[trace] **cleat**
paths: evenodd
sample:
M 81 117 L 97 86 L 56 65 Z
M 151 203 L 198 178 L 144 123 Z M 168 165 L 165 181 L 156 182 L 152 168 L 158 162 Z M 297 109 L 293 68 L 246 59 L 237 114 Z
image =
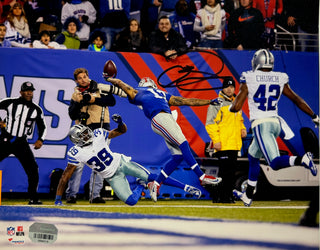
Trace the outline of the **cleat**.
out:
M 184 191 L 189 193 L 194 196 L 198 199 L 200 199 L 201 195 L 202 195 L 201 190 L 198 189 L 198 188 L 188 185 L 186 185 L 184 189 Z
M 149 182 L 148 184 L 148 188 L 150 192 L 151 199 L 155 202 L 157 202 L 157 197 L 159 193 L 160 185 L 158 184 L 154 181 L 153 182 Z
M 304 154 L 301 161 L 302 166 L 303 166 L 311 171 L 312 175 L 315 176 L 317 175 L 317 168 L 313 161 L 313 158 L 312 153 L 308 152 Z
M 238 199 L 239 199 L 243 201 L 244 205 L 244 206 L 249 207 L 251 206 L 252 200 L 253 199 L 249 199 L 244 191 L 244 193 L 243 193 L 235 189 L 233 190 L 233 194 L 237 200 Z
M 142 185 L 146 190 L 148 188 L 146 182 L 143 180 L 139 178 L 137 178 L 136 181 L 138 185 Z
M 32 200 L 30 199 L 28 203 L 28 205 L 42 205 L 43 204 L 40 200 L 36 199 L 38 200 Z
M 66 201 L 66 203 L 73 204 L 75 204 L 77 201 L 78 200 L 74 197 L 68 197 Z
M 95 199 L 88 201 L 91 203 L 101 203 L 101 204 L 105 203 L 105 200 L 101 197 L 98 197 L 94 198 Z
M 61 200 L 56 200 L 54 204 L 56 205 L 54 206 L 64 206 L 64 205 Z
M 209 175 L 205 175 L 203 179 L 201 180 L 200 178 L 200 184 L 203 185 L 215 185 L 219 184 L 222 180 L 222 178 L 221 177 L 217 177 L 217 178 L 213 176 Z

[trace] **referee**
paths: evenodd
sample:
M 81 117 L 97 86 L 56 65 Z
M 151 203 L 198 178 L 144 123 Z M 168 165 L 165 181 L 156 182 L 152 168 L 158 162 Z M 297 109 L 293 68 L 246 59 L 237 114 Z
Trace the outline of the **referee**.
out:
M 39 180 L 39 169 L 29 145 L 27 141 L 27 136 L 32 134 L 35 122 L 38 129 L 38 139 L 34 144 L 34 149 L 41 149 L 46 133 L 46 126 L 43 114 L 43 110 L 36 104 L 32 102 L 33 96 L 33 92 L 35 89 L 31 82 L 24 82 L 21 86 L 20 97 L 16 98 L 6 98 L 0 101 L 0 110 L 6 110 L 6 118 L 2 121 L 0 117 L 1 134 L 0 135 L 0 162 L 11 154 L 15 155 L 22 165 L 28 177 L 28 194 L 30 199 L 28 205 L 39 205 L 43 203 L 39 199 L 37 191 Z

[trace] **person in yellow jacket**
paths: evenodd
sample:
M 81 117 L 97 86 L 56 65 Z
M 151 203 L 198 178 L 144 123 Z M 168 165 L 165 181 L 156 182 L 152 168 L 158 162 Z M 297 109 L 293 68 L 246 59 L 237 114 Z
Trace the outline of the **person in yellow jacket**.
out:
M 212 141 L 212 146 L 215 151 L 215 155 L 219 160 L 219 177 L 222 177 L 223 182 L 216 186 L 213 190 L 211 195 L 214 203 L 234 203 L 233 194 L 232 192 L 234 188 L 236 166 L 238 153 L 242 146 L 242 139 L 248 135 L 243 121 L 242 111 L 235 113 L 230 112 L 229 108 L 236 95 L 235 94 L 235 83 L 234 78 L 224 78 L 222 89 L 219 94 L 219 100 L 218 105 L 209 105 L 207 112 L 206 127 L 205 127 Z

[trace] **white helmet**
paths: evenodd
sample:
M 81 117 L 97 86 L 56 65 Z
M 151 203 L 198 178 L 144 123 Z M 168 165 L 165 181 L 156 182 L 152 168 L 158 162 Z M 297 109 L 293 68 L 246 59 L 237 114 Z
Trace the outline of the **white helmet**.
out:
M 91 129 L 82 124 L 79 124 L 72 126 L 70 130 L 68 135 L 71 141 L 76 145 L 82 147 L 88 145 L 90 145 L 93 141 L 93 139 L 94 135 Z
M 273 70 L 274 64 L 274 57 L 272 53 L 268 50 L 264 49 L 259 49 L 261 50 L 256 51 L 253 57 L 251 62 L 252 64 L 252 70 L 254 71 L 260 69 L 269 69 Z
M 150 78 L 149 77 L 145 77 L 141 79 L 138 85 L 138 87 L 148 87 L 157 88 L 157 86 L 154 81 Z

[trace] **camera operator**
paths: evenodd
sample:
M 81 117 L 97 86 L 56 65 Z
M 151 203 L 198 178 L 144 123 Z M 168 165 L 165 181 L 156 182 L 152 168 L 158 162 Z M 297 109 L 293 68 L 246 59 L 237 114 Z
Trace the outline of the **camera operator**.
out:
M 74 79 L 78 86 L 76 87 L 71 99 L 69 110 L 69 115 L 71 119 L 75 121 L 76 125 L 80 123 L 89 127 L 93 130 L 102 127 L 108 130 L 110 129 L 110 120 L 108 106 L 114 106 L 116 101 L 112 93 L 126 98 L 126 94 L 112 85 L 100 84 L 89 78 L 88 70 L 84 68 L 77 68 L 74 72 Z M 75 170 L 74 174 L 69 181 L 66 193 L 67 203 L 76 203 L 76 195 L 79 190 L 83 167 Z M 90 203 L 106 203 L 100 196 L 100 192 L 103 185 L 103 181 L 100 175 L 96 175 L 93 170 L 91 175 L 89 188 L 90 190 Z

